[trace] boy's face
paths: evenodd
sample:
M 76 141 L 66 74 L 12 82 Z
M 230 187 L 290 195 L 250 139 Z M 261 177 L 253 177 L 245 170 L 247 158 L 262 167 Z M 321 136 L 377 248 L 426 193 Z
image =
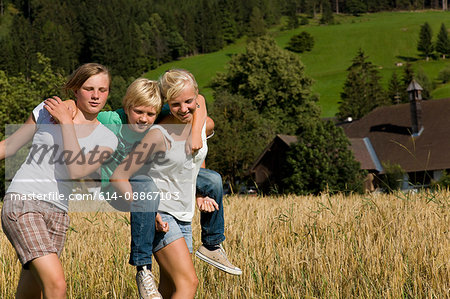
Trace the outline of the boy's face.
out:
M 141 133 L 145 132 L 155 121 L 158 115 L 156 111 L 155 107 L 149 106 L 138 106 L 136 107 L 131 107 L 124 112 L 127 114 L 128 119 L 128 123 L 131 129 L 136 132 Z

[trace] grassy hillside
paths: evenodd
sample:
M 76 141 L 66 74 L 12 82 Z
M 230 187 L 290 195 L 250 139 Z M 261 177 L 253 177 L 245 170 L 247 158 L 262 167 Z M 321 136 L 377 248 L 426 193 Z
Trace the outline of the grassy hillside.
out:
M 394 63 L 412 61 L 415 69 L 422 67 L 431 80 L 436 78 L 440 70 L 450 63 L 450 59 L 444 60 L 431 60 L 427 62 L 421 59 L 417 50 L 417 43 L 420 26 L 425 22 L 429 22 L 433 30 L 433 37 L 436 38 L 441 23 L 444 23 L 450 30 L 450 12 L 434 11 L 427 11 L 423 12 L 394 12 L 369 14 L 358 17 L 348 16 L 335 16 L 340 25 L 319 26 L 316 20 L 311 20 L 310 24 L 294 30 L 280 31 L 276 28 L 272 31 L 279 46 L 285 47 L 291 36 L 305 30 L 315 37 L 315 46 L 311 52 L 299 55 L 306 67 L 308 74 L 315 80 L 314 91 L 320 95 L 320 103 L 325 117 L 333 116 L 337 112 L 339 96 L 347 74 L 346 69 L 350 66 L 352 58 L 356 55 L 358 49 L 362 48 L 371 61 L 379 67 L 385 87 L 394 70 L 399 74 L 403 72 L 402 67 L 396 67 Z M 190 69 L 197 78 L 201 88 L 208 98 L 211 99 L 211 90 L 207 88 L 211 78 L 218 72 L 224 71 L 226 63 L 232 54 L 243 52 L 245 47 L 245 40 L 241 39 L 234 44 L 229 46 L 218 52 L 190 57 L 163 65 L 147 74 L 151 78 L 156 78 L 167 69 L 176 67 Z M 438 86 L 432 94 L 434 98 L 450 97 L 450 85 L 445 86 Z

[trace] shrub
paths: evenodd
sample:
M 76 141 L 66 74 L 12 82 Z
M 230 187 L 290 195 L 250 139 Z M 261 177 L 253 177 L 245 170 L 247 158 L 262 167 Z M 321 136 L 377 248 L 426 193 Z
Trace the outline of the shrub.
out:
M 399 190 L 401 187 L 405 173 L 404 171 L 399 164 L 391 164 L 387 162 L 388 163 L 382 163 L 385 173 L 381 178 L 381 187 L 382 187 L 389 193 L 391 193 L 396 190 Z
M 447 66 L 447 67 L 443 69 L 439 72 L 438 79 L 442 81 L 442 83 L 446 83 L 450 81 L 450 66 Z
M 309 20 L 306 16 L 302 16 L 300 21 L 300 25 L 307 25 L 309 24 Z
M 312 35 L 305 31 L 304 31 L 297 35 L 294 35 L 290 40 L 287 47 L 288 50 L 299 53 L 302 53 L 306 51 L 311 51 L 314 45 L 314 39 Z

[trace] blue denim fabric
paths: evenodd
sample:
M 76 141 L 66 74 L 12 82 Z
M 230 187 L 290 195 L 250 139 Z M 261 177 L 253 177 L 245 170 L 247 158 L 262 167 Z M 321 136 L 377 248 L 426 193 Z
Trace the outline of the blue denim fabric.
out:
M 159 196 L 157 200 L 145 201 L 133 201 L 133 205 L 131 209 L 131 250 L 129 264 L 137 266 L 148 265 L 152 263 L 153 240 L 155 239 L 156 230 L 154 226 L 157 207 L 159 204 Z M 206 245 L 217 245 L 225 240 L 224 231 L 223 198 L 223 188 L 221 175 L 212 170 L 201 168 L 197 178 L 197 193 L 213 198 L 219 204 L 219 209 L 211 213 L 201 213 L 201 223 L 202 231 L 201 235 L 202 243 Z M 139 175 L 130 180 L 134 194 L 153 193 L 159 191 L 151 178 L 143 175 Z
M 213 198 L 217 203 L 220 209 L 210 213 L 201 213 L 200 220 L 202 230 L 201 235 L 202 244 L 211 246 L 214 245 L 218 245 L 225 240 L 224 229 L 223 195 L 223 183 L 220 174 L 210 169 L 201 168 L 198 175 L 196 187 L 199 194 Z
M 156 252 L 173 242 L 183 237 L 190 253 L 193 251 L 193 246 L 191 222 L 186 222 L 178 220 L 170 214 L 164 213 L 160 213 L 163 221 L 168 223 L 169 227 L 169 231 L 167 233 L 161 232 L 156 232 L 155 239 L 153 245 L 153 251 Z
M 130 217 L 131 227 L 131 249 L 129 263 L 132 265 L 137 266 L 150 265 L 152 261 L 153 241 L 156 233 L 155 224 L 155 218 L 159 203 L 159 190 L 151 178 L 143 175 L 139 175 L 129 179 L 132 186 L 133 193 L 139 199 L 132 202 Z M 139 200 L 141 196 L 149 193 L 149 200 Z

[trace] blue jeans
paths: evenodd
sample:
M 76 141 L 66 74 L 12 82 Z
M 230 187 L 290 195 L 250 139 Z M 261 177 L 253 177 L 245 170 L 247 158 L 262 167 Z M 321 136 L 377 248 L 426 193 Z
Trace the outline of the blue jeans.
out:
M 202 230 L 201 235 L 201 240 L 204 245 L 218 245 L 225 240 L 224 229 L 223 195 L 223 183 L 220 174 L 210 169 L 201 168 L 197 177 L 197 182 L 196 186 L 198 194 L 212 198 L 216 201 L 220 209 L 210 213 L 201 212 L 200 221 Z
M 159 203 L 159 190 L 151 178 L 144 175 L 139 175 L 129 179 L 132 186 L 133 194 L 139 199 L 132 202 L 130 217 L 131 229 L 131 249 L 129 263 L 132 265 L 137 266 L 150 265 L 152 261 L 153 241 L 156 233 L 155 222 L 155 218 Z M 138 198 L 148 193 L 148 199 L 141 200 Z
M 159 197 L 158 200 L 133 202 L 134 205 L 141 205 L 145 202 L 145 207 L 139 206 L 135 208 L 132 207 L 130 220 L 131 224 L 131 250 L 129 264 L 136 266 L 150 265 L 152 261 L 153 242 L 156 233 L 155 224 L 155 219 Z M 201 219 L 200 219 L 202 231 L 201 236 L 203 245 L 218 245 L 225 240 L 224 231 L 223 198 L 223 187 L 221 175 L 212 170 L 201 168 L 197 178 L 197 183 L 196 187 L 199 194 L 213 198 L 217 203 L 220 209 L 210 213 L 201 213 Z M 155 193 L 159 191 L 151 178 L 147 176 L 139 175 L 129 180 L 132 186 L 133 194 Z M 137 212 L 144 208 L 146 212 Z

